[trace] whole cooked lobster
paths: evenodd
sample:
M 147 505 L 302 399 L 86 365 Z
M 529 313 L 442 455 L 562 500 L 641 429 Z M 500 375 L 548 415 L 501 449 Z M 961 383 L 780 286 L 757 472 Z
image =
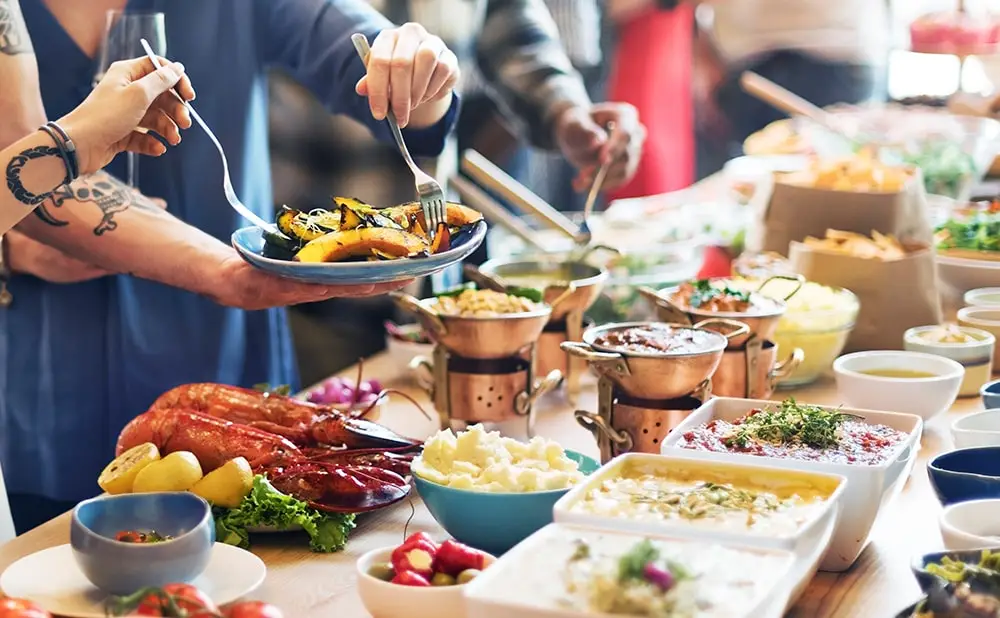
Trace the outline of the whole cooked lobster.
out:
M 162 395 L 147 412 L 133 419 L 121 432 L 116 448 L 118 455 L 136 445 L 151 441 L 164 453 L 187 451 L 193 453 L 207 473 L 236 457 L 245 457 L 257 474 L 265 474 L 277 489 L 304 501 L 317 509 L 332 512 L 362 512 L 383 507 L 403 499 L 409 492 L 408 476 L 410 463 L 421 445 L 420 441 L 404 437 L 376 423 L 322 406 L 279 395 L 224 385 L 204 383 L 180 386 Z

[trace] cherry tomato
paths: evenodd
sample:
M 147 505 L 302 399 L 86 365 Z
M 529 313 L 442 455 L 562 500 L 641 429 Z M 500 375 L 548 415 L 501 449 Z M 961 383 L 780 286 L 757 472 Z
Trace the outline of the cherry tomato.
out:
M 32 602 L 27 600 L 5 597 L 0 598 L 0 618 L 51 618 L 50 614 L 39 606 Z
M 283 618 L 283 614 L 276 606 L 260 601 L 250 601 L 233 604 L 222 608 L 222 614 L 224 618 Z
M 151 592 L 141 599 L 134 613 L 143 616 L 173 616 L 169 601 L 172 599 L 177 608 L 183 611 L 187 618 L 215 618 L 218 614 L 218 609 L 212 600 L 203 592 L 191 585 L 178 583 L 164 585 L 159 591 Z

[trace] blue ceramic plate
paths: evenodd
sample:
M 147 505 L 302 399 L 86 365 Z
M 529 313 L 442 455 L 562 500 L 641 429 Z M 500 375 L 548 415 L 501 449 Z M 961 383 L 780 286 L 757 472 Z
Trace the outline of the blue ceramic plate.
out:
M 231 240 L 233 246 L 246 261 L 257 268 L 276 276 L 308 283 L 335 285 L 375 284 L 404 281 L 437 273 L 469 256 L 484 240 L 488 228 L 484 220 L 473 224 L 472 229 L 455 236 L 456 245 L 447 251 L 424 258 L 401 259 L 374 262 L 300 263 L 294 261 L 269 258 L 262 255 L 264 244 L 262 230 L 256 227 L 242 228 L 233 233 Z

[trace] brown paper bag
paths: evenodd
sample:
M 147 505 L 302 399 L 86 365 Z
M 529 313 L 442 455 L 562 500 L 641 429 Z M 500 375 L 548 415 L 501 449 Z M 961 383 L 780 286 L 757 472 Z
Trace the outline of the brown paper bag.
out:
M 934 254 L 926 244 L 906 244 L 908 255 L 903 259 L 888 261 L 861 258 L 810 247 L 798 242 L 791 242 L 789 254 L 794 270 L 810 281 L 825 285 L 845 288 L 851 291 L 860 299 L 860 310 L 855 326 L 845 347 L 845 352 L 885 349 L 903 349 L 903 332 L 912 327 L 939 324 L 942 320 L 942 311 L 938 288 Z
M 824 238 L 827 228 L 870 235 L 872 231 L 922 243 L 931 243 L 933 232 L 930 222 L 926 195 L 920 171 L 915 167 L 909 181 L 901 192 L 893 193 L 857 192 L 818 189 L 782 183 L 780 174 L 758 187 L 751 202 L 754 213 L 754 221 L 750 228 L 747 239 L 748 250 L 755 252 L 774 252 L 787 256 L 790 242 L 803 240 L 808 236 Z

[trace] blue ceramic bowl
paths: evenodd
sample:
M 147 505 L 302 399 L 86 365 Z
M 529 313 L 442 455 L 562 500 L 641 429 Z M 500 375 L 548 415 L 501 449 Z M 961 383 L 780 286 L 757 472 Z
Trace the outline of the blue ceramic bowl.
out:
M 927 565 L 936 563 L 940 564 L 943 558 L 948 557 L 969 564 L 978 565 L 984 548 L 994 553 L 1000 552 L 1000 547 L 986 547 L 971 550 L 934 552 L 921 555 L 914 558 L 911 564 L 911 570 L 923 592 L 930 593 L 936 589 L 940 590 L 945 584 L 944 580 L 927 571 Z M 988 592 L 988 590 L 977 590 L 977 585 L 972 581 L 973 589 L 982 592 Z
M 231 239 L 232 245 L 246 261 L 257 268 L 276 276 L 310 283 L 336 285 L 351 285 L 389 283 L 408 280 L 437 273 L 465 259 L 482 243 L 486 235 L 487 225 L 484 220 L 469 226 L 453 238 L 452 249 L 423 258 L 405 259 L 365 262 L 317 263 L 303 263 L 287 260 L 269 258 L 262 255 L 264 245 L 263 232 L 257 227 L 242 228 L 233 233 Z
M 984 406 L 987 410 L 996 408 L 1000 408 L 1000 380 L 985 383 L 980 390 L 980 393 Z
M 159 586 L 176 582 L 190 582 L 203 572 L 208 564 L 215 540 L 215 528 L 210 506 L 205 500 L 189 492 L 168 492 L 100 496 L 80 503 L 72 511 L 71 542 L 74 558 L 88 580 L 102 591 L 117 595 L 126 595 L 148 586 Z M 169 541 L 146 544 L 126 543 L 115 540 L 116 533 L 124 530 L 151 531 L 172 537 Z
M 986 446 L 954 450 L 935 457 L 928 465 L 928 472 L 931 484 L 940 502 L 945 506 L 955 503 L 979 499 L 1000 498 L 1000 446 Z
M 553 522 L 553 506 L 570 489 L 523 493 L 487 493 L 453 488 L 430 482 L 414 475 L 413 479 L 418 492 L 433 517 L 446 531 L 458 541 L 495 555 L 502 554 L 536 531 Z M 589 475 L 601 466 L 593 459 L 572 451 L 565 451 L 568 457 L 578 462 L 580 471 Z

